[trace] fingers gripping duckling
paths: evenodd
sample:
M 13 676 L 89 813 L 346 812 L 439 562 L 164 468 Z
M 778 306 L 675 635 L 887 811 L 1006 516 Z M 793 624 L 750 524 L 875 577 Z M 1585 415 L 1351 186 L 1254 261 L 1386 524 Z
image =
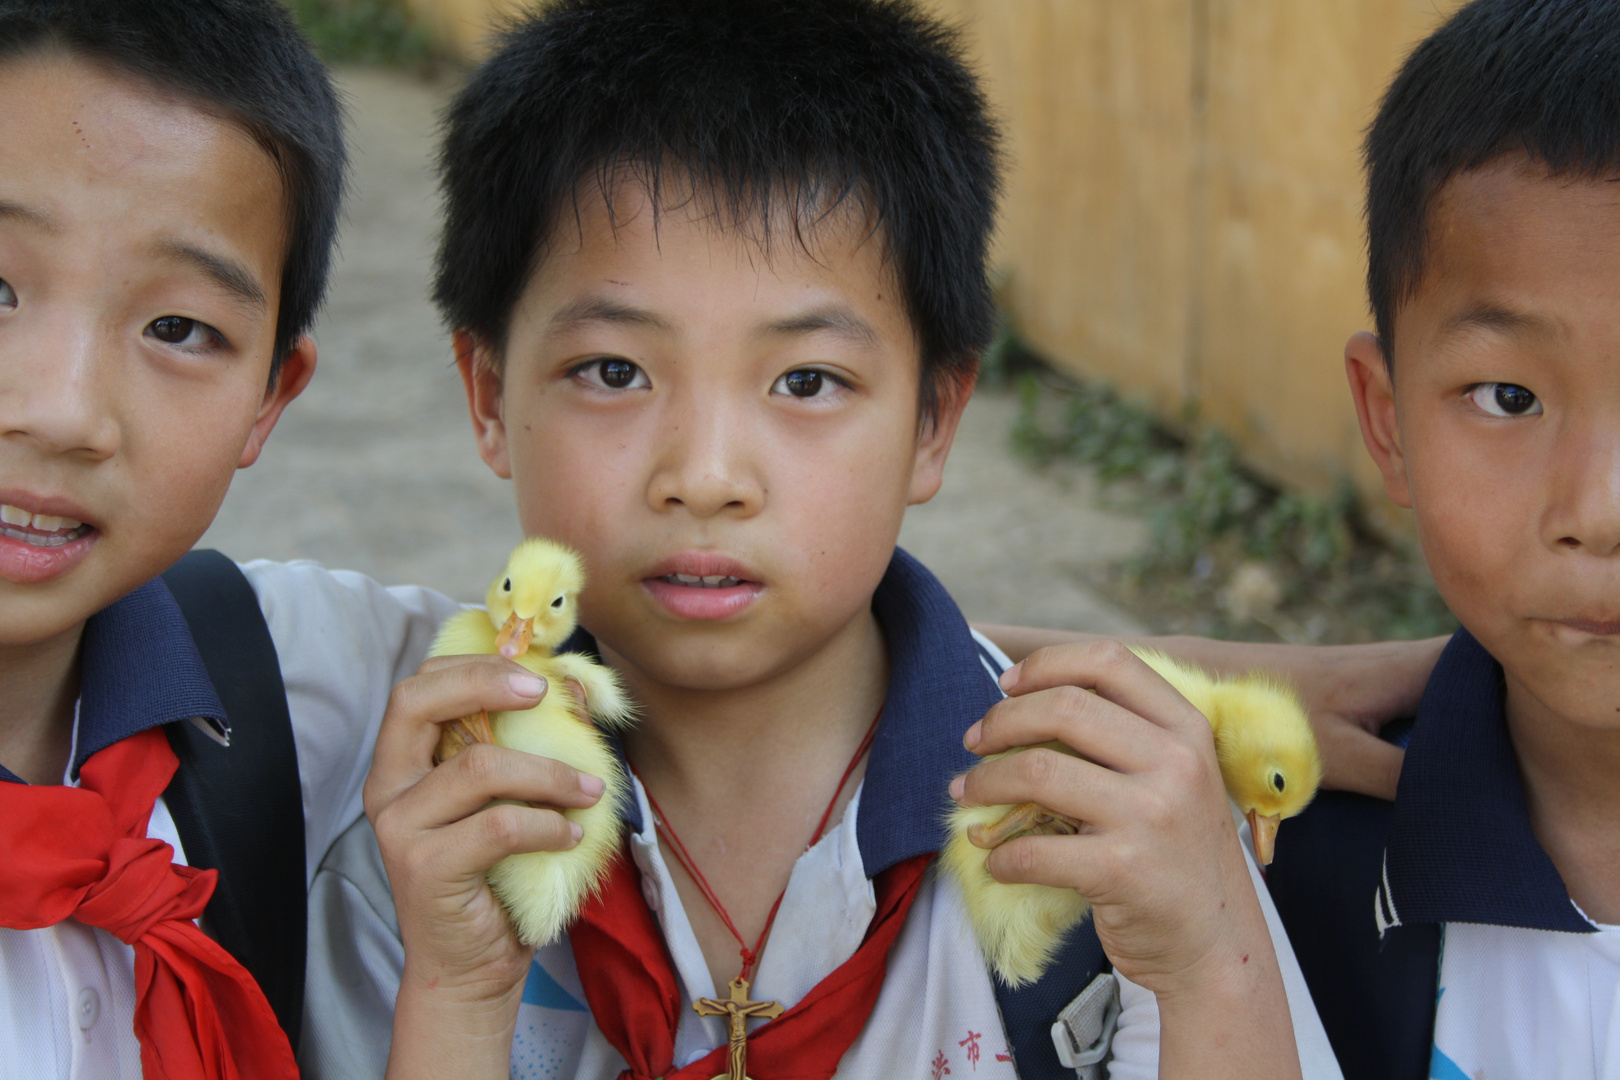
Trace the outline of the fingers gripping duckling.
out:
M 431 655 L 500 654 L 546 679 L 550 689 L 539 705 L 526 711 L 480 713 L 444 724 L 434 759 L 436 763 L 456 755 L 474 742 L 488 742 L 555 759 L 603 780 L 604 793 L 592 807 L 561 811 L 584 830 L 579 843 L 568 851 L 523 853 L 503 859 L 487 876 L 524 944 L 543 944 L 555 939 L 575 916 L 587 897 L 598 887 L 621 842 L 618 808 L 628 789 L 619 763 L 599 728 L 615 729 L 633 722 L 633 706 L 614 672 L 581 653 L 553 654 L 577 626 L 577 597 L 585 582 L 582 563 L 574 551 L 538 537 L 520 543 L 487 593 L 487 611 L 467 610 L 443 624 Z
M 1302 811 L 1314 796 L 1321 779 L 1321 763 L 1306 711 L 1290 688 L 1260 673 L 1221 679 L 1152 650 L 1132 649 L 1211 722 L 1217 757 L 1226 791 L 1249 822 L 1256 859 L 1263 865 L 1271 861 L 1279 822 Z M 1022 835 L 1071 835 L 1080 831 L 1084 823 L 1031 802 L 1015 806 L 954 807 L 949 816 L 950 837 L 941 864 L 959 882 L 980 946 L 999 977 L 1013 987 L 1037 980 L 1052 960 L 1067 931 L 1086 917 L 1090 903 L 1074 890 L 1029 884 L 1002 884 L 991 876 L 986 865 L 991 849 Z M 1046 743 L 1044 747 L 1072 754 L 1062 743 Z

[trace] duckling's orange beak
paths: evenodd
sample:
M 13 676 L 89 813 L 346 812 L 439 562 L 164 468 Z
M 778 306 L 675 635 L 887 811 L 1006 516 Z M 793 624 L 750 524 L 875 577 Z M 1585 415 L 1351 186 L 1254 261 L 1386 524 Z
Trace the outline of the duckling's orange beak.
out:
M 1281 818 L 1279 814 L 1261 815 L 1257 808 L 1248 812 L 1246 816 L 1250 826 L 1253 849 L 1257 860 L 1261 866 L 1269 865 L 1273 861 L 1275 841 Z
M 497 652 L 505 658 L 514 659 L 525 654 L 528 650 L 533 630 L 533 619 L 522 619 L 514 612 L 508 619 L 499 632 L 496 641 Z

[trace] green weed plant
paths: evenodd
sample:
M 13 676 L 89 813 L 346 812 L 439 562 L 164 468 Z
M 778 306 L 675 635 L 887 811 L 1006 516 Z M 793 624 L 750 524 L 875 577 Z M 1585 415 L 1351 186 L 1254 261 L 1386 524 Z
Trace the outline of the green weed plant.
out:
M 431 68 L 442 59 L 430 34 L 413 19 L 400 0 L 286 0 L 317 52 L 329 63 Z
M 1005 335 L 991 352 L 987 378 L 1016 384 L 1021 407 L 1010 437 L 1016 449 L 1038 465 L 1064 459 L 1091 467 L 1106 484 L 1107 497 L 1146 514 L 1150 540 L 1146 553 L 1118 567 L 1098 584 L 1164 631 L 1308 642 L 1414 638 L 1451 632 L 1457 626 L 1413 547 L 1380 537 L 1366 526 L 1355 491 L 1346 480 L 1326 499 L 1281 489 L 1243 466 L 1231 437 L 1187 415 L 1183 435 L 1103 382 L 1074 380 L 1040 366 L 1033 355 Z M 1258 577 L 1270 591 L 1259 605 L 1232 599 L 1240 567 L 1252 582 Z

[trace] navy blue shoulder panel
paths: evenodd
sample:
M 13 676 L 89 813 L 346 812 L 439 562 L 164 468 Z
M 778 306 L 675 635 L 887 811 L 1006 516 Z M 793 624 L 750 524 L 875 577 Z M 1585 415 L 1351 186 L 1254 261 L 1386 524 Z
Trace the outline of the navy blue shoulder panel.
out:
M 1075 1071 L 1059 1062 L 1050 1031 L 1060 1012 L 1099 974 L 1112 970 L 1090 917 L 1071 930 L 1057 958 L 1044 976 L 1036 982 L 1018 989 L 1011 989 L 998 978 L 993 980 L 996 997 L 1013 1056 L 1015 1069 L 1020 1080 L 1074 1080 Z
M 1375 910 L 1393 804 L 1366 796 L 1323 790 L 1304 813 L 1288 821 L 1279 834 L 1275 860 L 1266 872 L 1268 886 L 1346 1080 L 1424 1080 L 1428 1077 L 1438 990 L 1441 926 L 1430 922 L 1389 927 L 1380 940 Z

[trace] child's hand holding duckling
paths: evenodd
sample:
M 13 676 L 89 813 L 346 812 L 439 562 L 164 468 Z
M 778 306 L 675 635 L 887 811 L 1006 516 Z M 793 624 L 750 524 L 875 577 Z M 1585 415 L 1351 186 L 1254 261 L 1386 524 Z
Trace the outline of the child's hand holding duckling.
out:
M 600 799 L 604 782 L 555 760 L 491 744 L 473 745 L 436 768 L 432 759 L 445 722 L 475 713 L 533 709 L 548 692 L 545 680 L 500 655 L 432 657 L 393 691 L 380 729 L 372 768 L 365 787 L 365 807 L 376 832 L 393 893 L 406 960 L 396 1007 L 389 1076 L 507 1076 L 518 1006 L 533 950 L 518 941 L 506 914 L 487 882 L 487 871 L 508 856 L 524 852 L 571 850 L 579 837 L 559 810 L 594 806 Z M 517 802 L 490 805 L 499 798 Z
M 966 746 L 981 757 L 1056 740 L 1081 756 L 1036 749 L 983 763 L 953 784 L 951 794 L 966 805 L 1035 803 L 1086 823 L 1076 835 L 1031 835 L 1008 841 L 990 854 L 989 869 L 998 881 L 1035 883 L 1076 890 L 1090 899 L 1098 936 L 1118 972 L 1157 995 L 1161 1018 L 1160 1075 L 1283 1077 L 1298 1075 L 1299 1065 L 1283 983 L 1267 927 L 1233 823 L 1208 721 L 1142 660 L 1116 642 L 1100 641 L 1041 650 L 1002 675 L 1006 698 L 966 734 Z

